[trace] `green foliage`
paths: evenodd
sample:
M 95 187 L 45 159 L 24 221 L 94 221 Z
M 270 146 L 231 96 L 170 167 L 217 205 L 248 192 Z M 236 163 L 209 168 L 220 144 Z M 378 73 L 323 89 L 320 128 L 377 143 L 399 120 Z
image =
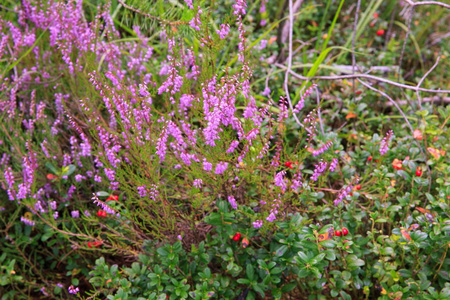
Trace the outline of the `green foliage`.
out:
M 0 162 L 0 299 L 56 298 L 131 299 L 450 299 L 450 190 L 449 135 L 450 107 L 427 94 L 394 88 L 385 83 L 376 86 L 397 100 L 407 119 L 378 94 L 351 79 L 314 80 L 320 94 L 307 97 L 304 88 L 312 85 L 291 75 L 286 81 L 294 105 L 305 100 L 297 121 L 276 100 L 286 94 L 285 82 L 287 2 L 266 1 L 266 11 L 259 12 L 261 1 L 249 3 L 241 25 L 233 12 L 235 1 L 195 2 L 193 11 L 182 1 L 120 1 L 87 0 L 79 2 L 55 0 L 44 4 L 39 1 L 5 1 L 0 8 L 2 37 L 7 37 L 0 59 Z M 434 6 L 417 6 L 410 30 L 404 12 L 395 2 L 362 1 L 354 52 L 361 73 L 373 67 L 387 67 L 378 76 L 412 85 L 417 84 L 440 56 L 442 62 L 420 83 L 422 88 L 446 90 L 449 48 L 443 37 L 445 9 Z M 292 71 L 309 77 L 350 73 L 355 3 L 332 1 L 305 1 L 294 17 Z M 205 128 L 221 116 L 209 116 L 204 107 L 209 94 L 204 91 L 215 77 L 217 91 L 237 91 L 232 110 L 234 125 L 219 124 L 214 147 L 206 142 Z M 159 92 L 171 74 L 163 71 L 170 66 L 183 79 L 178 91 Z M 163 161 L 158 146 L 170 123 L 180 130 L 179 136 L 167 136 L 168 152 Z M 28 4 L 40 12 L 56 12 L 54 21 L 38 25 L 39 18 L 29 18 Z M 66 14 L 81 23 L 61 22 L 60 28 L 66 35 L 53 40 L 53 23 Z M 387 131 L 394 130 L 387 153 L 380 152 Z M 411 30 L 402 65 L 398 67 L 406 31 Z M 230 24 L 230 32 L 224 40 L 217 34 L 221 24 Z M 87 28 L 92 29 L 92 47 L 82 48 Z M 316 181 L 313 177 L 320 162 L 328 164 Z M 183 94 L 193 96 L 192 105 L 181 106 Z M 215 172 L 218 163 L 229 163 L 224 173 Z M 312 152 L 332 141 L 327 150 L 314 156 Z M 199 15 L 200 31 L 188 23 Z M 220 114 L 227 112 L 229 98 L 221 103 Z M 333 234 L 345 228 L 350 232 L 345 237 Z M 253 117 L 246 116 L 254 101 L 256 108 Z M 337 168 L 330 171 L 328 163 L 337 158 Z M 180 150 L 176 144 L 181 138 L 188 146 Z M 77 297 L 70 293 L 69 287 L 81 289 Z M 193 154 L 188 163 L 180 158 L 182 154 Z M 203 159 L 215 166 L 207 172 Z M 195 64 L 189 65 L 186 58 L 191 54 Z M 198 66 L 198 79 L 190 73 Z M 236 150 L 227 151 L 236 140 Z M 337 201 L 347 187 L 349 192 Z M 114 153 L 118 166 L 109 156 Z M 257 131 L 254 140 L 247 137 Z M 276 206 L 276 218 L 270 219 Z M 376 35 L 381 28 L 386 34 Z

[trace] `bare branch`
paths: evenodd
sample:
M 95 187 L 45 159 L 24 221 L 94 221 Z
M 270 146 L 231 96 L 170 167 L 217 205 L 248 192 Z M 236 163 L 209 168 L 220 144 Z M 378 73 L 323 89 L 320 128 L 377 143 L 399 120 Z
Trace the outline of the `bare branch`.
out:
M 358 78 L 364 78 L 386 83 L 391 85 L 415 91 L 419 91 L 433 93 L 442 93 L 446 94 L 450 93 L 450 90 L 436 90 L 420 88 L 421 87 L 407 85 L 391 81 L 387 79 L 379 77 L 366 74 L 354 74 L 334 76 L 319 76 L 309 77 L 303 76 L 290 70 L 291 75 L 298 79 L 305 80 L 315 80 L 313 79 L 322 80 L 330 80 Z M 274 65 L 280 68 L 285 69 L 287 68 L 280 64 L 276 64 Z
M 405 0 L 408 4 L 412 6 L 427 5 L 436 5 L 444 7 L 448 9 L 450 9 L 450 5 L 441 2 L 435 1 L 428 1 L 414 2 L 411 0 Z
M 438 55 L 435 63 L 429 71 L 422 77 L 417 86 L 419 88 L 422 83 L 427 76 L 435 69 L 438 64 L 440 60 L 440 56 Z M 421 104 L 421 100 L 419 92 L 419 90 L 416 90 L 416 91 L 418 102 L 420 109 L 422 109 Z

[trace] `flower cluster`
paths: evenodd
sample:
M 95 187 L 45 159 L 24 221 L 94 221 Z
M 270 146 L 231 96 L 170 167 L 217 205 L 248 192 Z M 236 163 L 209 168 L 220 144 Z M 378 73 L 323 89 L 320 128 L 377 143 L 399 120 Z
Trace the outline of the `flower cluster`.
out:
M 29 226 L 34 226 L 35 224 L 35 222 L 27 218 L 23 217 L 21 217 L 20 220 L 21 221 L 25 224 Z
M 256 221 L 252 223 L 254 228 L 257 229 L 262 227 L 263 223 L 263 221 L 261 220 L 256 220 Z
M 77 294 L 79 292 L 79 288 L 77 287 L 75 288 L 72 284 L 68 289 L 69 293 L 72 294 Z
M 337 158 L 333 158 L 331 164 L 330 162 L 329 170 L 330 172 L 334 172 L 338 164 L 338 160 Z
M 317 181 L 319 176 L 322 175 L 325 170 L 326 170 L 328 163 L 321 160 L 316 166 L 315 164 L 315 168 L 312 177 L 311 175 L 311 180 L 316 181 Z
M 333 142 L 331 141 L 326 142 L 323 146 L 322 146 L 317 149 L 318 150 L 313 150 L 312 154 L 313 156 L 317 156 L 323 153 L 329 149 L 333 144 Z
M 237 204 L 235 199 L 234 196 L 228 196 L 228 201 L 233 209 L 237 209 Z
M 359 182 L 359 178 L 357 178 L 354 180 L 346 187 L 340 190 L 337 197 L 334 201 L 334 205 L 337 205 L 342 202 L 345 197 L 347 197 L 348 194 L 350 194 L 354 186 Z
M 379 151 L 381 155 L 382 155 L 386 154 L 389 149 L 389 143 L 393 136 L 393 132 L 394 131 L 390 130 L 383 139 L 380 144 L 380 148 Z

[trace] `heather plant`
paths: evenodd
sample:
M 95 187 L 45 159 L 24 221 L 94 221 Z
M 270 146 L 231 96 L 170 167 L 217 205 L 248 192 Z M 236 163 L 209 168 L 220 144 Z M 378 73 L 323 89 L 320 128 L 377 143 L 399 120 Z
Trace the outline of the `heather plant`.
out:
M 329 70 L 353 74 L 331 62 L 348 63 L 349 56 L 365 49 L 340 49 L 327 43 L 349 46 L 352 39 L 333 33 L 334 29 L 348 32 L 379 51 L 382 62 L 411 61 L 416 57 L 414 53 L 399 54 L 399 40 L 394 37 L 383 48 L 381 37 L 361 36 L 364 29 L 387 25 L 387 16 L 398 17 L 393 4 L 381 5 L 382 0 L 362 3 L 366 10 L 354 29 L 340 18 L 343 10 L 360 9 L 328 1 L 324 13 L 312 2 L 300 10 L 287 1 L 284 6 L 289 15 L 267 1 L 248 3 L 244 1 L 158 3 L 154 7 L 140 1 L 27 1 L 2 7 L 0 54 L 2 67 L 0 142 L 1 225 L 0 288 L 3 300 L 29 297 L 111 299 L 203 299 L 325 298 L 446 299 L 450 296 L 448 250 L 450 243 L 449 189 L 448 136 L 449 107 L 426 102 L 417 91 L 417 105 L 402 108 L 384 92 L 363 81 L 337 77 L 331 87 L 311 79 Z M 429 62 L 421 61 L 420 66 L 406 65 L 422 76 L 418 84 L 437 89 L 445 79 L 425 80 Z M 302 44 L 293 53 L 293 35 L 312 38 L 310 49 L 301 54 Z M 404 95 L 411 102 L 416 95 L 406 81 Z M 383 106 L 380 96 L 387 98 L 398 111 Z M 402 15 L 413 15 L 415 10 L 404 3 Z M 372 14 L 379 9 L 385 12 L 384 20 Z M 426 33 L 427 28 L 418 30 L 415 42 Z M 362 57 L 361 68 L 374 62 Z M 445 8 L 433 8 L 439 17 Z M 324 61 L 332 50 L 337 54 Z M 441 55 L 449 55 L 444 46 Z M 279 25 L 278 36 L 272 31 Z

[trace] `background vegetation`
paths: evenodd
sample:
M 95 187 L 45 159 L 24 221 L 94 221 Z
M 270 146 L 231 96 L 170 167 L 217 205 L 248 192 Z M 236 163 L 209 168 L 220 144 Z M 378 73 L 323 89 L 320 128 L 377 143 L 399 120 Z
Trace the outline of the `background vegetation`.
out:
M 87 0 L 69 1 L 5 0 L 0 2 L 0 119 L 0 296 L 7 299 L 449 299 L 450 196 L 449 131 L 448 38 L 449 4 L 432 1 L 267 1 L 189 1 Z

